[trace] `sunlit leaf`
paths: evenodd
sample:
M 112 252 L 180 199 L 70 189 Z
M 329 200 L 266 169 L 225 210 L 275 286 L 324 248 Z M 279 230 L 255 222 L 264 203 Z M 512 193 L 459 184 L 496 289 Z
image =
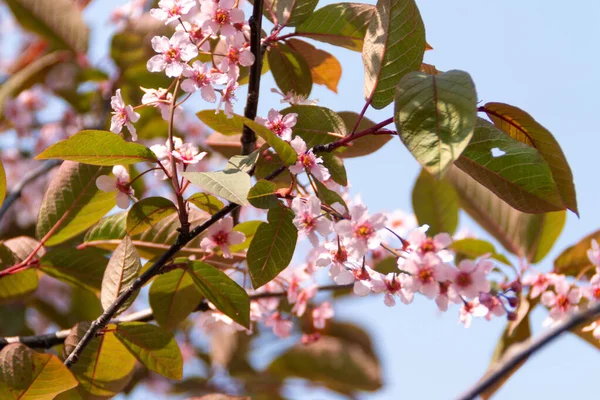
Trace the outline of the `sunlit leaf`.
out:
M 312 13 L 318 4 L 318 0 L 265 0 L 263 7 L 263 14 L 273 23 L 272 15 L 274 15 L 277 19 L 278 24 L 286 26 L 294 26 L 303 21 Z
M 284 43 L 275 43 L 269 47 L 267 54 L 269 64 L 275 81 L 277 85 L 284 94 L 290 92 L 307 97 L 311 94 L 313 82 L 310 67 L 302 55 Z
M 294 136 L 299 136 L 306 142 L 308 149 L 319 144 L 325 144 L 338 140 L 346 135 L 346 127 L 344 121 L 333 111 L 325 107 L 305 105 L 297 105 L 286 108 L 280 112 L 284 115 L 294 113 L 298 114 L 297 118 L 297 122 L 293 129 Z
M 349 158 L 365 156 L 375 152 L 381 148 L 394 137 L 391 135 L 369 135 L 353 141 L 347 146 L 342 147 L 336 155 L 342 158 Z M 345 111 L 336 113 L 341 117 L 346 126 L 346 131 L 350 134 L 358 119 L 359 114 L 354 112 Z M 359 132 L 369 128 L 375 125 L 375 123 L 367 118 L 363 117 L 357 127 L 356 132 Z
M 590 260 L 588 256 L 588 252 L 591 248 L 593 239 L 600 243 L 600 230 L 599 230 L 588 235 L 575 244 L 564 250 L 554 261 L 554 272 L 572 276 L 577 276 L 581 273 L 587 272 L 588 277 L 591 277 L 595 272 L 595 267 Z
M 284 141 L 270 130 L 257 122 L 250 120 L 244 117 L 240 117 L 246 126 L 247 126 L 272 147 L 284 163 L 289 166 L 295 164 L 297 159 L 297 155 L 295 151 L 288 142 Z
M 149 300 L 155 320 L 162 326 L 169 329 L 173 329 L 180 323 L 184 321 L 187 317 L 198 305 L 202 299 L 202 295 L 196 286 L 188 271 L 190 267 L 187 264 L 183 267 L 177 268 L 167 273 L 159 275 L 153 282 L 149 291 Z
M 229 250 L 233 253 L 239 252 L 248 249 L 253 238 L 258 228 L 263 222 L 261 221 L 254 220 L 252 221 L 246 221 L 239 224 L 234 227 L 233 230 L 239 232 L 243 233 L 245 236 L 245 241 L 240 244 L 231 246 Z
M 497 252 L 493 244 L 481 239 L 465 238 L 453 242 L 450 247 L 457 255 L 459 257 L 471 259 L 475 259 L 489 253 L 491 258 L 501 262 L 512 267 L 512 263 L 504 255 Z
M 348 206 L 342 197 L 335 191 L 328 189 L 324 184 L 317 180 L 314 181 L 317 189 L 317 195 L 320 200 L 325 204 L 332 206 L 337 203 L 338 203 L 348 210 Z
M 177 212 L 176 206 L 169 200 L 163 197 L 148 197 L 134 204 L 128 212 L 126 221 L 127 229 L 127 233 L 131 236 L 141 233 L 153 227 L 164 218 Z
M 312 79 L 314 84 L 324 85 L 330 90 L 337 94 L 338 85 L 342 72 L 342 67 L 339 61 L 334 56 L 327 52 L 319 49 L 304 41 L 295 39 L 290 39 L 287 44 L 299 53 L 306 61 L 310 69 Z
M 412 193 L 412 201 L 413 209 L 419 225 L 429 224 L 428 235 L 433 236 L 439 233 L 446 232 L 452 235 L 455 231 L 458 225 L 459 217 L 459 202 L 457 193 L 451 183 L 444 179 L 437 179 L 423 169 L 416 181 Z
M 6 276 L 0 277 L 0 303 L 10 302 L 24 298 L 28 296 L 36 290 L 38 286 L 38 280 L 36 270 L 29 268 Z M 6 269 L 14 265 L 18 260 L 10 249 L 5 244 L 0 244 L 0 270 Z
M 52 400 L 60 393 L 75 387 L 78 383 L 69 370 L 55 355 L 35 352 L 23 344 L 15 343 L 5 346 L 0 353 L 0 398 L 5 399 L 34 400 Z
M 212 215 L 218 211 L 224 206 L 223 202 L 222 202 L 215 197 L 209 194 L 200 192 L 189 197 L 186 201 L 191 203 L 202 210 Z
M 513 138 L 529 145 L 535 148 L 549 165 L 559 193 L 567 208 L 571 210 L 578 215 L 576 195 L 571 169 L 559 144 L 550 132 L 540 124 L 530 115 L 524 111 L 518 108 L 507 104 L 499 103 L 488 103 L 479 109 L 486 112 L 488 116 L 496 126 L 508 134 Z
M 181 175 L 197 186 L 213 194 L 223 198 L 231 202 L 243 205 L 248 205 L 247 196 L 251 186 L 251 178 L 247 173 L 231 169 L 222 171 L 206 172 L 184 172 Z
M 6 183 L 7 185 L 6 179 L 6 175 L 4 167 L 0 161 L 0 205 L 2 205 L 4 201 L 6 194 Z
M 84 242 L 112 239 L 122 239 L 127 234 L 126 227 L 127 211 L 123 211 L 103 218 L 88 230 L 84 237 Z
M 93 248 L 78 250 L 71 248 L 54 248 L 45 254 L 41 259 L 39 265 L 39 269 L 48 275 L 65 282 L 98 293 L 101 287 L 104 273 L 107 266 L 107 260 L 104 256 L 102 251 Z
M 277 197 L 274 193 L 276 188 L 275 184 L 269 181 L 263 180 L 259 180 L 250 190 L 248 194 L 248 202 L 255 207 L 263 209 L 269 209 L 275 207 L 280 203 Z
M 395 87 L 406 74 L 412 71 L 418 71 L 422 62 L 425 49 L 425 28 L 418 9 L 414 0 L 378 0 L 376 10 L 367 29 L 362 50 L 363 62 L 365 70 L 364 95 L 365 99 L 371 99 L 372 106 L 377 109 L 383 108 L 392 102 L 394 98 Z
M 268 214 L 268 223 L 264 223 L 259 226 L 255 236 L 250 245 L 247 255 L 248 268 L 254 289 L 257 289 L 272 280 L 283 270 L 288 266 L 291 261 L 296 245 L 298 232 L 293 222 L 294 213 L 288 208 L 281 205 L 270 210 Z
M 156 372 L 170 379 L 181 380 L 183 372 L 183 361 L 179 347 L 171 333 L 155 325 L 141 322 L 126 322 L 117 324 L 115 336 L 142 364 L 152 371 Z
M 37 159 L 54 159 L 69 160 L 87 164 L 104 166 L 125 165 L 141 162 L 157 162 L 156 155 L 147 147 L 136 143 L 126 142 L 121 136 L 108 131 L 92 130 L 84 130 L 74 135 L 69 138 L 58 142 L 52 145 L 34 158 Z
M 323 162 L 323 166 L 327 168 L 330 174 L 333 181 L 343 186 L 347 186 L 348 182 L 346 170 L 343 161 L 338 157 L 331 153 L 319 153 L 318 156 L 322 158 Z
M 101 288 L 101 302 L 104 310 L 111 306 L 119 296 L 127 290 L 138 277 L 141 266 L 140 256 L 129 236 L 125 236 L 110 258 L 103 277 Z M 127 309 L 135 299 L 135 294 L 127 300 L 119 310 L 121 312 Z
M 474 132 L 476 121 L 476 107 L 477 97 L 473 82 L 467 73 L 454 70 L 438 76 L 429 75 L 419 72 L 412 72 L 404 76 L 397 86 L 395 101 L 395 111 L 394 118 L 399 136 L 408 149 L 427 171 L 437 177 L 442 176 L 459 156 L 467 146 Z
M 229 118 L 222 112 L 217 112 L 214 110 L 208 109 L 210 110 L 203 110 L 197 113 L 196 114 L 200 120 L 210 128 L 218 132 L 223 135 L 228 135 L 241 134 L 243 129 L 243 122 L 237 118 Z
M 111 168 L 94 166 L 67 161 L 61 165 L 51 181 L 41 205 L 35 234 L 41 239 L 48 235 L 45 245 L 56 245 L 82 232 L 97 222 L 109 211 L 115 206 L 115 193 L 100 191 L 96 186 L 95 180 L 101 175 L 107 175 Z
M 363 47 L 363 41 L 369 24 L 375 13 L 375 7 L 368 4 L 343 2 L 345 3 L 329 4 L 317 10 L 301 24 L 295 29 L 297 35 L 343 47 L 355 51 L 361 51 Z

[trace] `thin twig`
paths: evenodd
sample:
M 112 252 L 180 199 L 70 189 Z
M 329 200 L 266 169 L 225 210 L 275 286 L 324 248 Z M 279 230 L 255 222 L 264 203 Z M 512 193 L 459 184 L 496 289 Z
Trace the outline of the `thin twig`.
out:
M 597 302 L 587 309 L 575 313 L 561 321 L 551 328 L 536 337 L 517 345 L 513 345 L 501 360 L 499 360 L 483 378 L 464 393 L 457 398 L 460 400 L 468 400 L 476 398 L 500 380 L 511 371 L 530 356 L 551 342 L 559 337 L 564 333 L 580 326 L 600 315 L 600 302 Z
M 15 185 L 10 193 L 6 197 L 0 209 L 0 221 L 15 201 L 19 199 L 25 186 L 32 182 L 39 177 L 47 173 L 55 167 L 61 164 L 62 160 L 46 160 L 39 167 L 29 172 Z
M 71 331 L 70 329 L 63 330 L 51 333 L 31 336 L 20 336 L 0 338 L 0 351 L 7 345 L 14 343 L 20 343 L 32 348 L 41 348 L 48 349 L 57 345 L 62 344 Z M 111 323 L 134 322 L 148 322 L 154 320 L 154 316 L 151 307 L 128 315 L 111 321 Z M 287 296 L 287 292 L 265 292 L 248 296 L 253 301 L 269 298 L 283 297 Z M 319 291 L 334 291 L 348 289 L 353 285 L 326 285 L 318 288 Z M 195 309 L 194 312 L 205 312 L 211 310 L 206 301 L 202 301 Z

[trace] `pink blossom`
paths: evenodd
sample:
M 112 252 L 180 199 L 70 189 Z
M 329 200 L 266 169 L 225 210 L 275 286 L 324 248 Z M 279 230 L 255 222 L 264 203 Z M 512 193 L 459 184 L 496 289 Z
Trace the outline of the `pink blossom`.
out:
M 432 253 L 427 253 L 422 257 L 410 257 L 403 262 L 400 268 L 412 275 L 407 278 L 407 285 L 415 292 L 419 292 L 431 299 L 435 298 L 440 292 L 440 287 L 439 283 L 448 280 L 449 269 L 442 261 L 439 257 Z
M 243 24 L 244 20 L 244 13 L 241 9 L 233 8 L 236 0 L 222 0 L 218 1 L 205 1 L 202 5 L 200 18 L 204 20 L 203 29 L 216 35 L 220 31 L 223 36 L 233 36 L 239 34 L 239 32 L 234 25 L 239 24 Z
M 313 176 L 320 181 L 325 181 L 330 178 L 330 174 L 327 168 L 322 165 L 323 161 L 321 157 L 317 157 L 312 150 L 308 150 L 305 142 L 300 136 L 296 136 L 290 143 L 298 155 L 296 164 L 289 167 L 289 171 L 294 174 L 298 174 L 305 171 Z
M 255 121 L 268 128 L 285 141 L 291 141 L 292 137 L 292 129 L 297 123 L 297 113 L 289 113 L 284 116 L 274 109 L 271 109 L 268 114 L 268 118 L 267 119 L 257 116 Z M 305 145 L 302 153 L 306 153 L 306 147 Z
M 316 295 L 317 291 L 317 285 L 313 285 L 301 290 L 293 307 L 291 311 L 299 317 L 301 317 L 305 313 L 307 306 L 308 301 Z
M 233 218 L 228 216 L 222 219 L 209 227 L 204 238 L 201 241 L 200 246 L 203 251 L 211 253 L 218 247 L 222 252 L 224 258 L 232 258 L 229 246 L 240 244 L 245 241 L 245 235 L 241 232 L 233 231 Z
M 116 201 L 118 208 L 127 209 L 130 203 L 130 197 L 134 197 L 134 192 L 130 185 L 130 176 L 125 166 L 115 165 L 112 170 L 114 176 L 102 175 L 96 179 L 96 185 L 102 192 L 111 192 L 116 191 Z
M 290 336 L 293 325 L 292 321 L 283 318 L 279 312 L 275 312 L 267 318 L 264 322 L 265 326 L 272 327 L 273 331 L 275 335 L 281 338 L 285 338 Z
M 222 103 L 224 106 L 224 113 L 228 118 L 232 118 L 234 114 L 233 111 L 233 103 L 236 99 L 235 92 L 239 86 L 235 80 L 229 80 L 226 87 L 222 92 L 221 97 L 217 105 L 216 114 L 220 111 Z
M 469 328 L 471 324 L 473 317 L 485 317 L 488 313 L 488 309 L 484 306 L 480 304 L 477 298 L 469 302 L 465 302 L 461 308 L 460 313 L 459 322 L 464 324 L 465 328 Z
M 110 16 L 110 20 L 113 24 L 123 26 L 133 22 L 139 18 L 144 12 L 144 8 L 145 0 L 132 0 L 116 8 L 112 11 Z
M 555 292 L 549 291 L 544 292 L 541 296 L 541 303 L 545 306 L 549 308 L 549 316 L 552 321 L 557 321 L 563 318 L 571 311 L 577 311 L 582 295 L 581 290 L 576 287 L 571 288 L 571 287 L 564 277 L 563 277 L 554 281 Z
M 484 317 L 488 320 L 492 320 L 491 319 L 494 315 L 500 317 L 506 315 L 507 313 L 506 309 L 501 299 L 497 296 L 486 292 L 481 292 L 478 298 L 479 302 L 488 309 L 488 314 Z
M 312 277 L 307 273 L 305 268 L 299 268 L 293 270 L 289 279 L 287 293 L 287 299 L 290 304 L 292 304 L 296 302 L 300 293 L 303 289 L 302 288 L 302 284 L 307 281 Z
M 588 257 L 591 263 L 598 268 L 600 268 L 600 246 L 596 240 L 592 239 L 591 243 L 591 247 L 587 252 Z
M 295 94 L 292 90 L 286 94 L 282 93 L 282 92 L 275 88 L 271 88 L 271 93 L 276 93 L 282 96 L 281 103 L 288 103 L 291 105 L 314 105 L 318 104 L 318 100 L 307 100 L 306 96 Z
M 590 286 L 582 288 L 582 293 L 590 302 L 594 302 L 600 300 L 600 274 L 596 273 L 590 280 Z
M 416 251 L 420 254 L 424 254 L 428 252 L 440 252 L 449 246 L 452 242 L 451 236 L 447 233 L 440 233 L 431 238 L 425 234 L 429 227 L 428 225 L 423 225 L 422 227 L 412 230 L 407 239 L 409 243 L 409 249 Z
M 297 196 L 292 202 L 292 208 L 295 214 L 294 223 L 300 232 L 307 236 L 312 245 L 316 247 L 319 243 L 316 233 L 317 232 L 326 238 L 332 229 L 332 222 L 323 215 L 321 213 L 321 202 L 316 196 L 311 196 L 307 199 L 303 199 Z
M 315 264 L 319 267 L 323 267 L 328 266 L 332 264 L 341 266 L 342 267 L 347 260 L 348 262 L 348 253 L 346 249 L 346 241 L 339 238 L 337 242 L 326 242 L 321 246 L 315 249 L 315 253 L 316 257 Z
M 249 45 L 242 35 L 237 35 L 232 38 L 230 36 L 225 40 L 228 47 L 227 53 L 220 63 L 220 69 L 224 72 L 228 73 L 229 78 L 237 80 L 239 76 L 239 65 L 247 67 L 251 66 L 254 62 L 255 58 L 249 47 Z
M 188 13 L 196 5 L 194 0 L 161 0 L 157 3 L 159 8 L 154 8 L 150 10 L 150 15 L 158 20 L 163 21 L 167 24 L 177 20 Z
M 181 162 L 186 165 L 196 164 L 206 156 L 207 152 L 200 152 L 198 148 L 195 144 L 189 143 L 184 143 L 177 147 L 172 151 L 172 155 Z
M 530 286 L 530 291 L 529 295 L 532 299 L 537 297 L 546 290 L 551 283 L 555 280 L 556 274 L 547 274 L 539 273 L 535 275 L 528 275 L 523 278 L 522 284 L 526 286 Z
M 160 72 L 164 70 L 168 77 L 179 77 L 182 73 L 187 62 L 198 55 L 198 50 L 196 46 L 190 42 L 189 36 L 184 32 L 179 31 L 174 33 L 170 39 L 165 36 L 156 36 L 152 38 L 152 46 L 155 51 L 160 54 L 153 56 L 147 63 L 147 69 L 151 72 Z
M 439 292 L 435 299 L 436 304 L 439 310 L 443 312 L 448 311 L 449 300 L 457 304 L 462 302 L 461 298 L 452 287 L 449 282 L 439 282 Z
M 471 260 L 463 260 L 458 264 L 457 269 L 449 269 L 449 276 L 452 283 L 452 288 L 460 295 L 470 298 L 474 298 L 478 296 L 480 292 L 489 292 L 490 288 L 490 284 L 486 277 L 487 271 L 489 264 L 489 260 L 481 260 L 476 263 Z
M 316 329 L 325 329 L 326 320 L 333 318 L 334 314 L 334 310 L 329 302 L 324 302 L 319 306 L 313 309 L 312 314 L 313 324 Z
M 110 131 L 114 133 L 120 133 L 124 124 L 127 127 L 131 135 L 133 141 L 137 141 L 137 135 L 136 130 L 132 123 L 138 121 L 140 117 L 140 114 L 136 113 L 131 105 L 126 106 L 122 98 L 120 89 L 116 89 L 116 95 L 111 97 L 111 106 L 114 111 L 112 113 Z
M 201 95 L 204 100 L 212 103 L 216 102 L 216 96 L 213 84 L 225 84 L 227 80 L 226 76 L 217 72 L 211 72 L 210 66 L 199 61 L 194 61 L 191 67 L 187 65 L 184 66 L 183 76 L 187 78 L 182 82 L 181 86 L 184 91 L 191 93 L 200 90 Z
M 396 304 L 395 296 L 399 297 L 404 304 L 410 304 L 413 300 L 414 296 L 414 292 L 407 287 L 405 275 L 400 274 L 390 273 L 386 275 L 381 275 L 380 279 L 372 279 L 373 289 L 374 293 L 385 293 L 384 304 L 390 308 Z
M 380 213 L 376 213 L 369 217 L 366 206 L 360 204 L 356 204 L 350 208 L 350 215 L 351 219 L 345 219 L 336 223 L 335 228 L 336 233 L 341 236 L 349 238 L 348 250 L 353 258 L 359 259 L 369 250 L 377 249 L 381 242 L 377 232 L 385 227 L 386 217 Z
M 161 113 L 161 117 L 168 122 L 170 119 L 170 112 L 171 104 L 173 97 L 172 93 L 168 92 L 167 89 L 160 88 L 158 89 L 146 88 L 140 87 L 145 93 L 142 98 L 142 104 L 147 105 L 151 105 L 158 108 Z M 180 118 L 183 116 L 183 112 L 181 108 L 177 107 L 174 115 L 176 118 Z
M 400 210 L 396 210 L 388 214 L 388 218 L 387 227 L 391 230 L 397 235 L 402 237 L 406 237 L 409 231 L 414 230 L 417 225 L 416 217 L 412 214 L 408 214 Z M 396 236 L 387 231 L 387 236 Z
M 184 32 L 189 35 L 190 41 L 196 45 L 203 43 L 197 48 L 201 51 L 206 52 L 210 52 L 211 48 L 210 43 L 206 38 L 211 35 L 206 35 L 202 29 L 203 21 L 199 17 L 195 17 L 192 22 L 184 21 L 183 24 L 178 24 L 174 30 Z
M 582 328 L 582 332 L 587 332 L 592 331 L 593 336 L 597 339 L 600 340 L 600 320 L 598 320 L 593 322 L 589 325 Z

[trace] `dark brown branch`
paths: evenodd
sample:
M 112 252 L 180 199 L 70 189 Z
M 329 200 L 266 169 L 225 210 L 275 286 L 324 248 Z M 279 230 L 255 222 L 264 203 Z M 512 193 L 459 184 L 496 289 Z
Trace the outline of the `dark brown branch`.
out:
M 0 220 L 2 219 L 8 210 L 16 200 L 18 200 L 22 194 L 24 188 L 39 177 L 47 173 L 55 167 L 61 164 L 62 160 L 47 160 L 37 168 L 29 172 L 15 185 L 10 193 L 6 197 L 0 209 Z
M 7 345 L 13 343 L 20 343 L 32 348 L 39 348 L 48 349 L 52 347 L 63 343 L 65 339 L 70 333 L 70 329 L 68 329 L 46 334 L 30 336 L 12 337 L 0 338 L 0 351 Z M 112 321 L 114 323 L 137 321 L 135 322 L 148 322 L 154 320 L 153 311 L 149 308 L 122 317 Z M 287 296 L 287 292 L 267 292 L 251 295 L 249 296 L 251 300 L 258 300 L 266 298 L 283 297 Z M 348 289 L 353 285 L 328 285 L 319 287 L 318 291 L 334 291 Z M 210 310 L 207 301 L 202 301 L 193 312 L 205 312 Z
M 517 345 L 513 345 L 501 360 L 499 360 L 483 378 L 467 391 L 457 398 L 460 400 L 468 400 L 476 398 L 500 380 L 512 370 L 531 355 L 559 337 L 564 333 L 580 326 L 592 320 L 600 315 L 600 302 L 597 302 L 589 308 L 578 312 L 565 319 L 536 337 Z

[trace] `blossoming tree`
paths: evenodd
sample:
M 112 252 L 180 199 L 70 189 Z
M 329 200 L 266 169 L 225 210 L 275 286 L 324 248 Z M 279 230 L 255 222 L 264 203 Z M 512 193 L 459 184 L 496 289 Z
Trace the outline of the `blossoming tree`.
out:
M 534 267 L 548 255 L 564 225 L 568 211 L 578 214 L 572 172 L 554 136 L 524 110 L 504 103 L 480 103 L 471 76 L 462 70 L 441 71 L 422 61 L 426 50 L 425 28 L 414 0 L 378 0 L 377 4 L 339 3 L 318 7 L 318 0 L 256 0 L 250 4 L 233 0 L 132 0 L 111 13 L 116 30 L 109 51 L 114 66 L 112 74 L 87 59 L 89 31 L 81 15 L 89 0 L 5 0 L 25 38 L 22 51 L 5 68 L 10 74 L 0 85 L 0 132 L 17 132 L 19 149 L 3 151 L 0 173 L 1 210 L 0 289 L 0 399 L 109 398 L 145 383 L 157 391 L 199 394 L 245 395 L 257 399 L 282 398 L 290 379 L 299 378 L 352 398 L 360 391 L 377 391 L 382 384 L 378 359 L 367 334 L 358 326 L 336 321 L 334 310 L 338 296 L 380 296 L 384 307 L 405 306 L 422 295 L 442 312 L 452 312 L 468 328 L 473 318 L 507 320 L 489 371 L 462 398 L 490 397 L 531 354 L 567 329 L 599 347 L 600 328 L 594 318 L 600 313 L 600 231 L 586 237 L 556 258 L 552 273 L 541 273 Z M 375 153 L 390 140 L 400 140 L 423 168 L 412 192 L 414 217 L 401 211 L 375 214 L 349 191 L 345 160 Z M 334 110 L 310 98 L 313 84 L 336 90 L 342 69 L 335 56 L 317 47 L 323 42 L 361 53 L 364 66 L 364 108 L 352 111 Z M 254 367 L 247 358 L 262 337 L 296 338 L 262 368 Z M 464 210 L 505 249 L 501 250 L 484 239 L 456 234 L 459 210 Z M 268 115 L 257 115 L 262 74 L 273 75 L 282 102 L 270 104 Z M 536 306 L 548 309 L 548 328 L 541 337 L 530 341 L 530 313 Z M 364 116 L 368 108 L 381 109 L 393 104 L 386 119 L 373 122 Z M 63 105 L 50 122 L 40 117 L 48 103 L 60 99 Z M 242 112 L 237 94 L 244 84 L 249 92 Z M 183 376 L 184 363 L 206 366 Z M 188 99 L 197 98 L 205 107 L 190 110 Z

